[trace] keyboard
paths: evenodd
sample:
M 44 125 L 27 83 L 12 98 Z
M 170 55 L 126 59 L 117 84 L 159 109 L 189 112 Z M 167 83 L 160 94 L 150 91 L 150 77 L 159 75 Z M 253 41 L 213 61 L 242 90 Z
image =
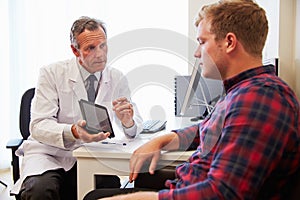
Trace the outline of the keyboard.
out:
M 166 121 L 158 120 L 147 120 L 143 122 L 143 129 L 142 133 L 154 133 L 164 129 L 166 125 Z

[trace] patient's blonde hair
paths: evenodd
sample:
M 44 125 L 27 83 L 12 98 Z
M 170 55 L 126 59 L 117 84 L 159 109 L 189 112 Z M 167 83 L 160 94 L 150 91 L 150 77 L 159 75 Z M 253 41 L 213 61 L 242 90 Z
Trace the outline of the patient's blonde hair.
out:
M 211 25 L 210 31 L 216 36 L 216 41 L 225 38 L 226 34 L 230 32 L 234 33 L 239 41 L 240 41 L 247 52 L 252 55 L 262 57 L 262 51 L 267 37 L 268 31 L 268 19 L 267 21 L 265 10 L 260 7 L 256 3 L 251 0 L 221 0 L 217 3 L 213 4 L 202 7 L 195 22 L 195 25 L 198 26 L 201 20 L 206 19 Z

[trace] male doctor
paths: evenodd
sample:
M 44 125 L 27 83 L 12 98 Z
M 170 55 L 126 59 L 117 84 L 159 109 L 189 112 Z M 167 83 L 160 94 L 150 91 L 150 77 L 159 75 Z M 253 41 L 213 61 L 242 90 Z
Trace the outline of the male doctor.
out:
M 72 151 L 84 143 L 101 141 L 107 138 L 111 134 L 108 132 L 100 132 L 97 134 L 90 134 L 85 131 L 84 127 L 86 122 L 81 117 L 78 101 L 82 99 L 93 101 L 98 104 L 105 105 L 110 112 L 110 115 L 124 133 L 126 137 L 133 138 L 142 130 L 142 120 L 135 105 L 130 102 L 130 92 L 128 86 L 128 82 L 121 72 L 106 65 L 107 59 L 107 41 L 106 30 L 102 21 L 87 17 L 81 17 L 73 23 L 70 33 L 71 48 L 76 58 L 55 63 L 45 67 L 41 68 L 38 82 L 32 103 L 30 129 L 31 135 L 18 150 L 16 154 L 24 156 L 22 166 L 21 177 L 12 189 L 12 193 L 18 194 L 23 199 L 77 199 L 76 160 L 72 155 Z M 119 187 L 120 183 L 119 178 L 115 176 L 102 177 L 103 182 L 101 186 L 114 187 Z M 88 96 L 87 91 L 92 84 L 96 92 L 95 96 Z M 89 79 L 89 75 L 94 75 L 93 80 Z

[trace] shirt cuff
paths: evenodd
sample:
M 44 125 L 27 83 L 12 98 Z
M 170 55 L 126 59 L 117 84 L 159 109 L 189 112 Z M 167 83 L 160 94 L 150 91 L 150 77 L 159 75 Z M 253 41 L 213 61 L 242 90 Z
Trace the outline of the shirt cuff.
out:
M 135 137 L 137 132 L 137 127 L 135 122 L 134 125 L 128 128 L 126 128 L 126 127 L 122 125 L 123 130 L 126 136 L 130 138 L 134 138 Z
M 172 192 L 171 191 L 173 190 L 169 190 L 163 189 L 165 190 L 161 190 L 158 192 L 158 196 L 159 198 L 157 199 L 161 200 L 165 200 L 172 199 Z
M 63 140 L 65 148 L 69 148 L 75 145 L 76 141 L 76 139 L 73 135 L 71 130 L 72 124 L 71 125 L 67 125 L 64 127 L 63 134 Z

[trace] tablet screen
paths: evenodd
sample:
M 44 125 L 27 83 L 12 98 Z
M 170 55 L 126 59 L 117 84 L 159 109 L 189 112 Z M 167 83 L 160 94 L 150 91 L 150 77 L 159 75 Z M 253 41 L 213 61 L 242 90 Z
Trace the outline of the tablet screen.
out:
M 82 115 L 83 119 L 86 120 L 86 124 L 87 123 L 85 128 L 88 132 L 93 134 L 101 132 L 110 132 L 110 138 L 115 136 L 114 135 L 114 134 L 110 120 L 106 107 L 97 104 L 81 99 L 79 102 Z

